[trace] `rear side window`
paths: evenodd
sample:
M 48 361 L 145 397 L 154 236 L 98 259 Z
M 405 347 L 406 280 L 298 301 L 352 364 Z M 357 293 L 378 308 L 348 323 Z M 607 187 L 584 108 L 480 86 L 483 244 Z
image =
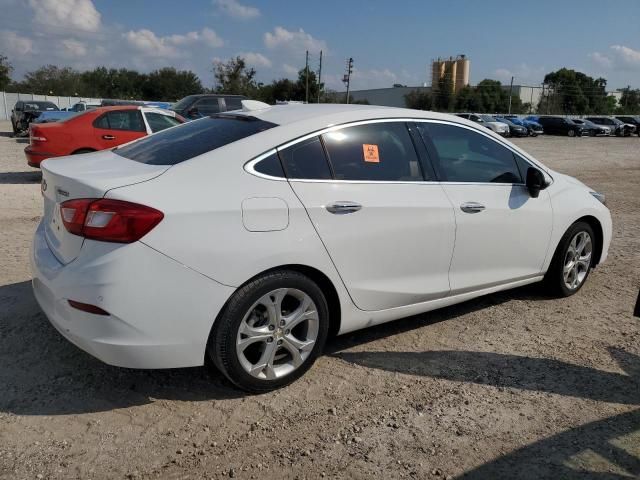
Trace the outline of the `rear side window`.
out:
M 196 109 L 198 114 L 205 116 L 215 114 L 220 112 L 219 99 L 216 97 L 212 98 L 204 98 L 196 102 L 193 107 Z
M 254 166 L 254 170 L 265 175 L 268 175 L 273 177 L 284 178 L 285 176 L 280 160 L 276 152 L 261 160 Z
M 145 132 L 146 130 L 139 110 L 121 110 L 119 111 L 111 111 L 104 114 L 94 121 L 94 127 L 104 129 L 119 130 L 128 131 Z
M 322 136 L 336 180 L 389 181 L 424 181 L 420 167 L 418 157 L 405 123 L 399 122 L 389 122 L 387 123 L 376 123 L 350 127 L 345 128 L 324 134 Z
M 157 113 L 147 112 L 145 116 L 150 128 L 153 133 L 158 132 L 163 130 L 180 124 L 181 122 L 174 117 Z
M 207 117 L 184 124 L 176 128 L 166 130 L 113 150 L 117 155 L 142 163 L 157 165 L 174 165 L 276 126 L 276 124 L 258 119 L 254 117 L 242 116 L 221 115 L 219 116 Z
M 510 150 L 491 139 L 481 134 L 468 129 L 446 124 L 430 123 L 419 123 L 418 128 L 426 142 L 432 144 L 437 152 L 438 158 L 436 164 L 443 181 L 456 182 L 501 183 L 522 183 L 522 179 L 513 154 Z
M 331 179 L 332 177 L 330 168 L 328 163 L 321 143 L 319 137 L 317 137 L 295 144 L 279 152 L 288 178 L 293 179 Z
M 227 97 L 226 99 L 225 97 L 226 110 L 237 110 L 242 109 L 242 103 L 241 105 L 242 98 L 236 97 Z

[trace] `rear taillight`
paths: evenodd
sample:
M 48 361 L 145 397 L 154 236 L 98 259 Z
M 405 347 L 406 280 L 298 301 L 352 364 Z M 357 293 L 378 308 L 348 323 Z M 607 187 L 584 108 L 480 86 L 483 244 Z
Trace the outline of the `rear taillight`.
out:
M 36 142 L 46 142 L 47 138 L 44 136 L 40 130 L 31 126 L 30 131 L 30 141 L 31 143 Z
M 64 226 L 71 233 L 85 238 L 108 242 L 131 243 L 140 239 L 156 226 L 163 218 L 163 213 L 150 207 L 129 202 L 109 199 L 73 199 L 60 204 L 60 212 Z

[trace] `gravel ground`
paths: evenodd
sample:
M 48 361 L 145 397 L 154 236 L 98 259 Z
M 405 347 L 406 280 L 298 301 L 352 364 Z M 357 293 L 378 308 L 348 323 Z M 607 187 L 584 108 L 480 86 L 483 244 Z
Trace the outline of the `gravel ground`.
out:
M 62 339 L 42 315 L 31 293 L 28 260 L 29 241 L 41 214 L 40 174 L 27 166 L 22 152 L 24 140 L 9 138 L 10 124 L 0 122 L 0 479 L 93 478 L 405 478 L 508 478 L 616 479 L 640 477 L 640 322 L 631 315 L 640 284 L 640 138 L 569 138 L 545 137 L 515 141 L 551 167 L 574 176 L 607 195 L 615 226 L 609 260 L 595 271 L 579 294 L 563 300 L 545 298 L 535 286 L 505 292 L 331 340 L 326 353 L 303 379 L 283 390 L 258 396 L 245 396 L 202 368 L 167 371 L 136 371 L 106 366 Z

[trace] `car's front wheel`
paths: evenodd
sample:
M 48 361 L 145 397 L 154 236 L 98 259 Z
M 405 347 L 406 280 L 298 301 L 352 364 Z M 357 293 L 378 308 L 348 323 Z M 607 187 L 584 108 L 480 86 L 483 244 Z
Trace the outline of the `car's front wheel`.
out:
M 214 325 L 207 347 L 207 354 L 217 368 L 233 383 L 241 389 L 252 392 L 263 392 L 279 388 L 296 380 L 308 370 L 322 351 L 328 334 L 329 318 L 327 302 L 319 286 L 306 276 L 296 271 L 284 270 L 272 272 L 251 281 L 234 294 Z
M 576 134 L 575 130 L 571 129 L 569 130 L 568 131 L 568 136 L 570 137 L 574 137 Z
M 591 270 L 596 250 L 595 236 L 592 228 L 587 222 L 576 222 L 565 233 L 559 243 L 544 280 L 551 293 L 565 297 L 575 294 L 584 284 Z

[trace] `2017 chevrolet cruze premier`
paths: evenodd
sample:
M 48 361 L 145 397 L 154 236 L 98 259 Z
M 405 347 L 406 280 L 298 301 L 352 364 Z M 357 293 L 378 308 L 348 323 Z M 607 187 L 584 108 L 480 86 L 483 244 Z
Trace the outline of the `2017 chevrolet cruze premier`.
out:
M 611 218 L 602 196 L 573 178 L 557 173 L 481 125 L 450 115 L 394 108 L 339 105 L 294 105 L 272 106 L 245 100 L 243 110 L 206 117 L 110 150 L 42 162 L 44 215 L 36 231 L 32 251 L 33 285 L 37 300 L 54 326 L 72 342 L 108 364 L 138 368 L 196 367 L 209 359 L 236 385 L 248 391 L 264 391 L 286 385 L 303 374 L 320 353 L 329 333 L 344 333 L 460 302 L 485 294 L 544 280 L 559 295 L 568 296 L 580 290 L 593 267 L 606 259 L 611 236 Z

